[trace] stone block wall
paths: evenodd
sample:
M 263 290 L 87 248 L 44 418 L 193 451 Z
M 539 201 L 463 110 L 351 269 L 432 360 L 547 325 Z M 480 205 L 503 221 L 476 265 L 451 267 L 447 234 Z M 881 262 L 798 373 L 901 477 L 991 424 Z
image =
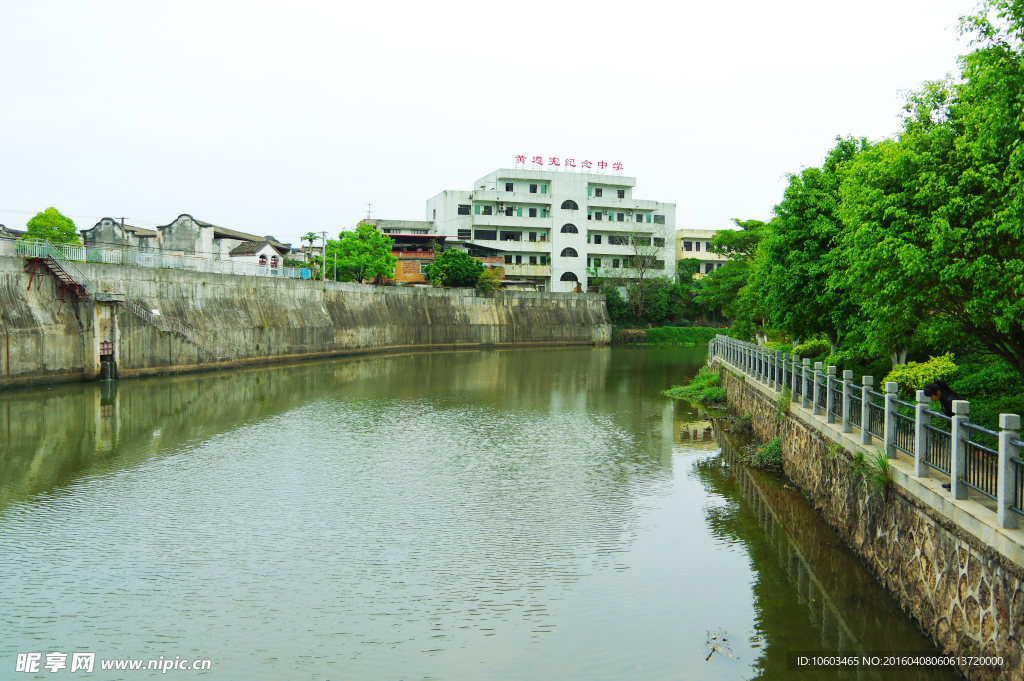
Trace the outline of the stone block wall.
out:
M 848 438 L 840 443 L 807 418 L 805 411 L 796 407 L 780 415 L 778 397 L 727 366 L 717 362 L 730 407 L 740 414 L 751 414 L 755 436 L 764 441 L 780 437 L 784 471 L 847 546 L 857 554 L 904 609 L 947 655 L 1004 657 L 1003 669 L 961 668 L 966 677 L 973 680 L 1024 679 L 1021 639 L 1024 634 L 1024 568 L 978 537 L 956 518 L 937 512 L 914 493 L 900 471 L 893 470 L 893 486 L 885 493 L 871 491 L 853 464 L 856 449 L 873 455 L 875 446 L 855 447 Z

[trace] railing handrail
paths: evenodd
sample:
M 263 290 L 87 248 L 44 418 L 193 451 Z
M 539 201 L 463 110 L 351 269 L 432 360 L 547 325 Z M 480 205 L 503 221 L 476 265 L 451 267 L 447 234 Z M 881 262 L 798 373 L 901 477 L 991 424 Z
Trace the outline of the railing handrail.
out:
M 1017 527 L 1019 517 L 1024 517 L 1024 439 L 1020 434 L 1020 414 L 1000 414 L 999 432 L 969 421 L 970 406 L 968 401 L 954 401 L 953 417 L 931 410 L 922 390 L 917 391 L 917 404 L 902 400 L 887 385 L 885 393 L 876 391 L 871 377 L 862 377 L 861 386 L 846 378 L 840 379 L 834 366 L 802 364 L 809 361 L 794 354 L 789 361 L 777 351 L 720 334 L 709 345 L 709 362 L 716 356 L 775 392 L 792 387 L 791 399 L 831 424 L 840 416 L 844 433 L 852 433 L 854 426 L 861 428 L 861 444 L 869 445 L 875 437 L 883 441 L 880 450 L 893 459 L 900 450 L 914 458 L 914 476 L 927 476 L 930 467 L 950 475 L 952 482 L 951 494 L 957 499 L 967 499 L 968 487 L 997 502 L 998 524 L 1005 528 Z M 780 382 L 778 373 L 780 368 L 786 372 Z M 974 435 L 981 435 L 984 443 L 976 441 Z M 904 412 L 913 408 L 913 415 Z

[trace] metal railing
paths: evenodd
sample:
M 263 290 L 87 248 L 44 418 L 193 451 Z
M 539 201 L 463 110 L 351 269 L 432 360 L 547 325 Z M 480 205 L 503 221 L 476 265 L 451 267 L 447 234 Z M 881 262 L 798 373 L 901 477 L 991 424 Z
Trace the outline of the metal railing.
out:
M 27 257 L 54 257 L 68 270 L 67 262 L 84 262 L 214 273 L 301 279 L 303 275 L 303 268 L 296 268 L 185 256 L 177 256 L 141 251 L 91 247 L 70 244 L 55 244 L 42 240 L 19 239 L 15 240 L 0 240 L 0 255 Z M 81 274 L 75 269 L 76 276 Z
M 16 240 L 13 256 L 32 258 L 50 258 L 57 262 L 70 276 L 88 292 L 93 288 L 92 282 L 76 267 L 71 262 L 80 256 L 84 257 L 84 247 L 53 244 L 47 241 L 39 240 Z
M 999 525 L 1008 528 L 1017 527 L 1020 516 L 1024 516 L 1024 461 L 1021 457 L 1020 415 L 1000 414 L 998 432 L 969 422 L 969 401 L 955 400 L 952 405 L 953 417 L 929 410 L 929 399 L 918 389 L 916 404 L 898 399 L 898 384 L 887 382 L 882 393 L 874 390 L 874 377 L 864 376 L 861 385 L 854 384 L 850 370 L 838 379 L 835 367 L 823 367 L 820 362 L 811 367 L 805 359 L 720 335 L 709 343 L 709 361 L 717 358 L 742 372 L 768 384 L 768 389 L 777 392 L 790 387 L 792 401 L 812 410 L 810 416 L 823 415 L 827 423 L 842 422 L 843 432 L 851 433 L 855 427 L 861 432 L 861 445 L 870 445 L 875 437 L 888 457 L 895 459 L 900 451 L 914 459 L 914 476 L 924 477 L 931 468 L 951 476 L 950 494 L 957 499 L 968 499 L 968 488 L 996 502 Z

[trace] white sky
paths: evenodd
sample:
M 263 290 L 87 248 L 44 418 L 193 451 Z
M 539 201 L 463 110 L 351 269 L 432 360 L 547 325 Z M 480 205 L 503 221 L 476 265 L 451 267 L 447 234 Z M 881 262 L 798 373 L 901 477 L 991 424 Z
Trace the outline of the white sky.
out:
M 955 56 L 969 49 L 953 30 L 959 15 L 973 11 L 973 0 L 861 0 L 841 3 L 806 0 L 714 2 L 449 2 L 205 0 L 194 2 L 0 0 L 0 223 L 19 229 L 34 212 L 53 205 L 87 229 L 103 216 L 127 216 L 140 227 L 168 223 L 182 212 L 222 226 L 295 242 L 306 231 L 351 229 L 372 201 L 376 218 L 425 219 L 425 199 L 445 189 L 471 189 L 473 181 L 523 154 L 621 162 L 638 181 L 635 197 L 677 203 L 677 228 L 724 228 L 733 217 L 766 219 L 782 192 L 785 173 L 819 163 L 836 135 L 890 136 L 896 129 L 902 91 L 955 69 Z

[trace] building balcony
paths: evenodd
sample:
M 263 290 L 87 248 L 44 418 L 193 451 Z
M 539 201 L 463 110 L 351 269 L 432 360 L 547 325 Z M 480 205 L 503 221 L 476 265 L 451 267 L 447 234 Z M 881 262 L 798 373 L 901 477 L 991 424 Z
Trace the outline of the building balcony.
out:
M 548 217 L 527 217 L 524 210 L 524 216 L 507 216 L 503 213 L 496 215 L 473 215 L 472 227 L 487 227 L 499 229 L 522 229 L 526 231 L 551 230 L 553 221 L 549 213 Z
M 500 250 L 505 252 L 520 253 L 540 253 L 549 254 L 553 245 L 549 242 L 532 242 L 525 240 L 515 241 L 487 240 L 483 240 L 471 239 L 463 242 Z
M 412 250 L 403 250 L 401 251 L 391 251 L 392 255 L 401 260 L 404 259 L 434 259 L 435 255 L 433 251 L 423 250 L 418 251 Z
M 553 204 L 552 194 L 531 193 L 527 192 L 511 192 L 492 190 L 478 190 L 472 191 L 472 199 L 474 203 L 503 203 L 507 205 L 536 205 L 540 206 Z
M 547 265 L 511 264 L 504 264 L 504 277 L 509 278 L 521 276 L 548 277 L 551 275 L 551 267 Z
M 642 200 L 631 198 L 620 199 L 613 197 L 588 197 L 586 201 L 588 206 L 592 208 L 605 208 L 623 212 L 629 210 L 653 211 L 657 210 L 658 202 L 651 200 Z

